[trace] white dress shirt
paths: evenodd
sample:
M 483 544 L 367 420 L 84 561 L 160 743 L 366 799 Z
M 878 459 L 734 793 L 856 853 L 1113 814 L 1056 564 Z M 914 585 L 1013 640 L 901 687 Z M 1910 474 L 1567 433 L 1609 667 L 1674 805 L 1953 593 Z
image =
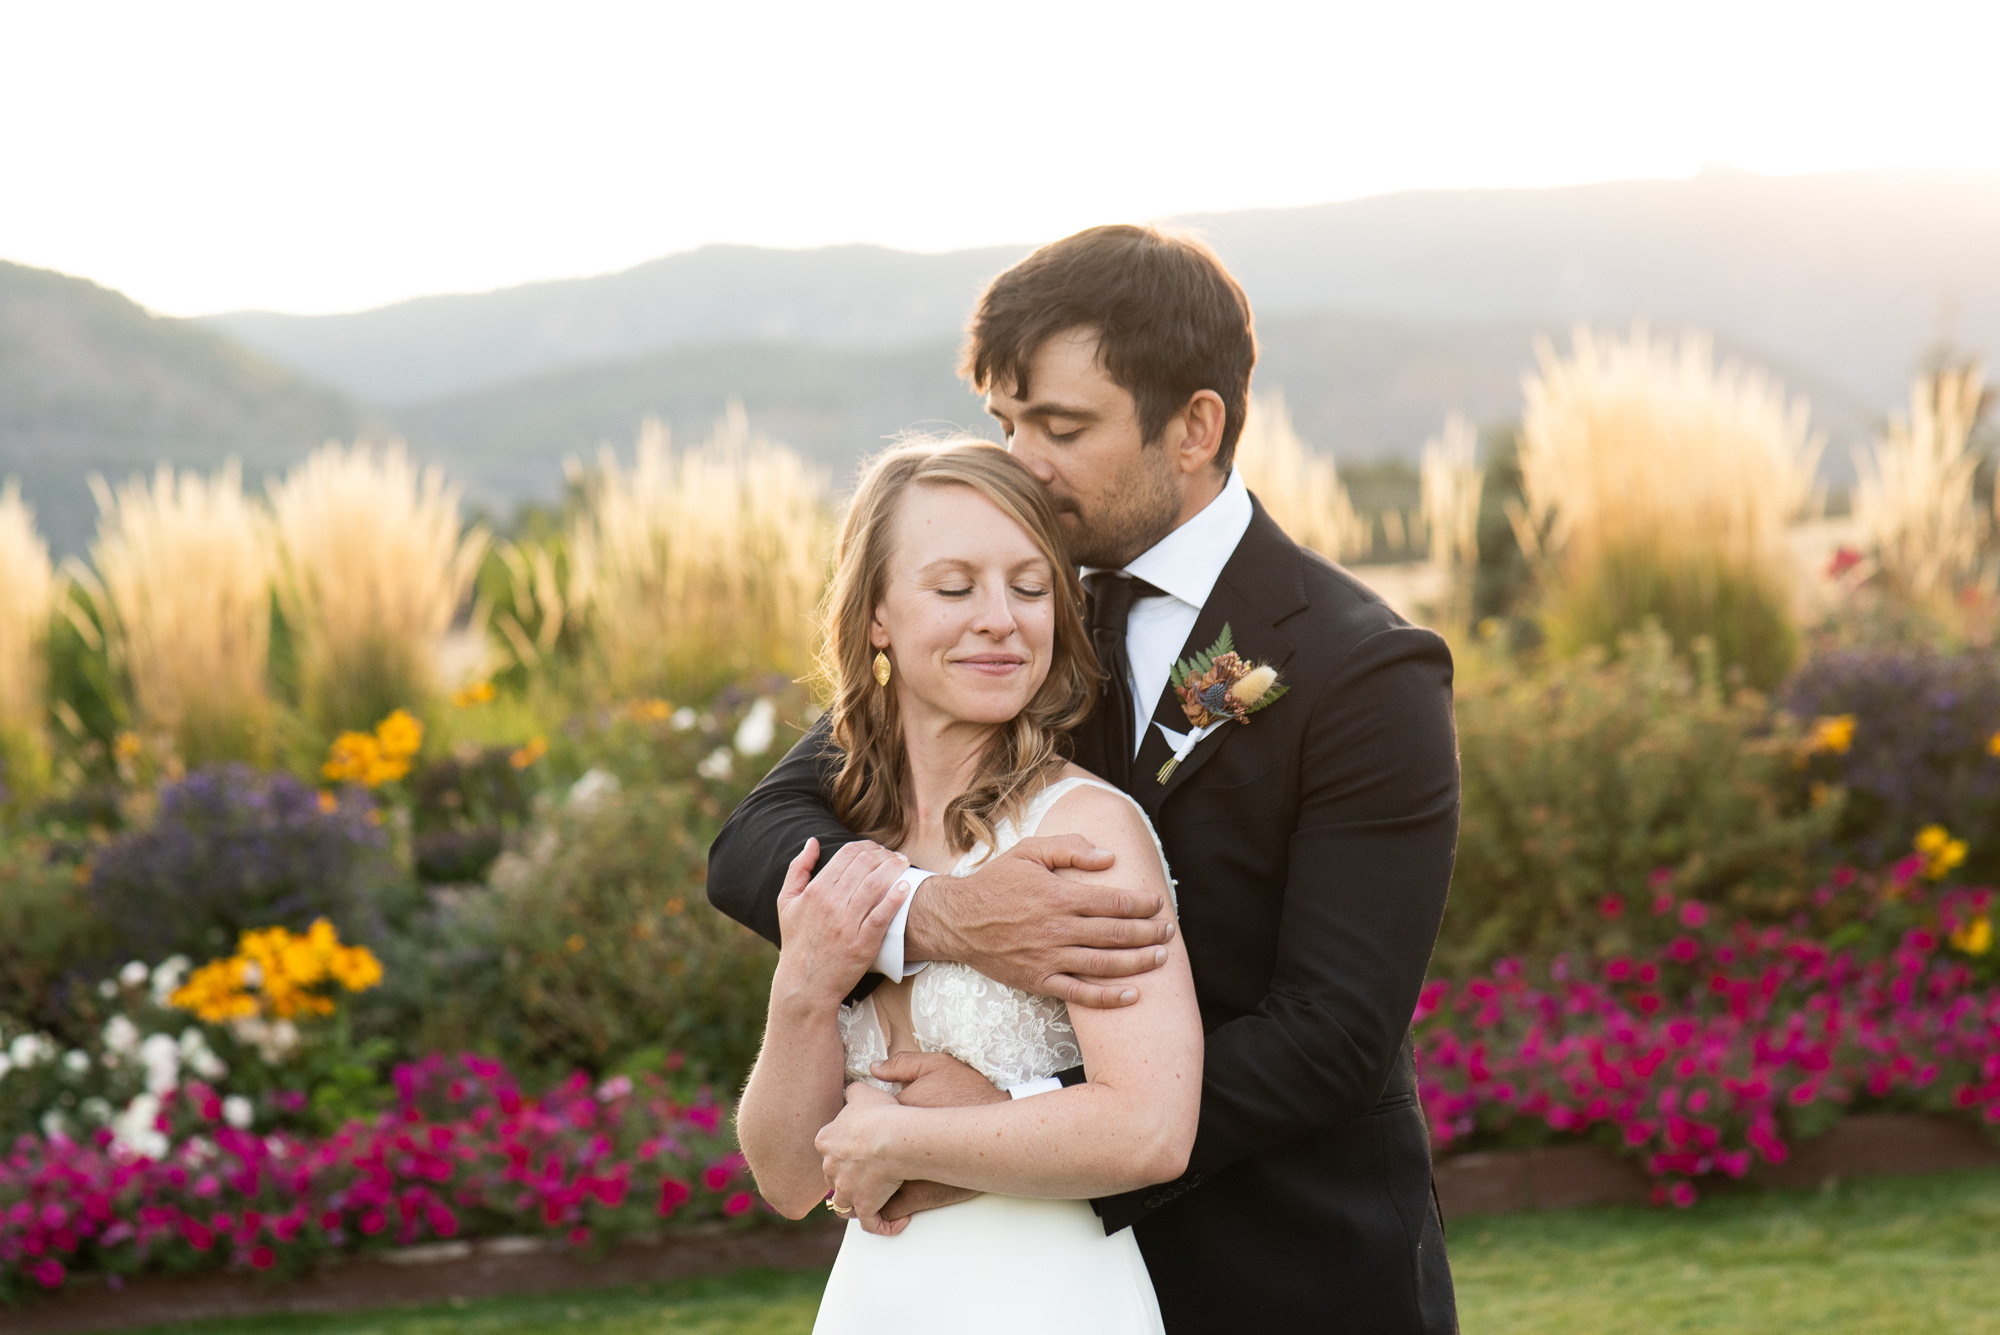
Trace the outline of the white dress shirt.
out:
M 1131 667 L 1127 683 L 1134 711 L 1135 752 L 1143 743 L 1157 705 L 1198 616 L 1226 564 L 1248 530 L 1254 514 L 1251 499 L 1239 472 L 1233 469 L 1221 492 L 1203 509 L 1124 567 L 1123 572 L 1146 581 L 1163 592 L 1134 601 L 1127 623 L 1127 654 Z M 912 889 L 890 925 L 873 970 L 899 982 L 922 970 L 924 963 L 905 961 L 906 920 L 917 888 L 931 873 L 912 867 L 901 877 Z M 1086 576 L 1097 570 L 1085 567 Z

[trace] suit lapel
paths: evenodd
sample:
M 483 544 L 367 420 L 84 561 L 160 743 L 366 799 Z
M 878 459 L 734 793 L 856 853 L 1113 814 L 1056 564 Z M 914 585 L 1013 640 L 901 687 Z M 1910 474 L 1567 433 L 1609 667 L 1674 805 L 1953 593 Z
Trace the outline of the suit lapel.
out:
M 1206 649 L 1218 639 L 1225 624 L 1230 628 L 1237 651 L 1245 660 L 1282 668 L 1294 648 L 1277 623 L 1306 605 L 1300 551 L 1253 498 L 1253 522 L 1223 570 L 1178 656 L 1177 661 Z M 1159 728 L 1150 723 L 1131 770 L 1130 789 L 1150 816 L 1157 816 L 1167 797 L 1189 781 L 1232 736 L 1252 724 L 1226 724 L 1201 741 L 1162 784 L 1155 777 L 1173 752 Z M 1191 727 L 1170 681 L 1157 703 L 1151 720 L 1184 735 Z

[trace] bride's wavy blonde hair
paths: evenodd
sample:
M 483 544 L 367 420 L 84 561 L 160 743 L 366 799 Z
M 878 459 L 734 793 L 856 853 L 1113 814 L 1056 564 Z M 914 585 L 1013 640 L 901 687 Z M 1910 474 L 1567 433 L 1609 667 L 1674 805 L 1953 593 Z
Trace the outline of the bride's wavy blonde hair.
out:
M 913 795 L 896 691 L 879 686 L 873 676 L 869 625 L 886 589 L 895 515 L 903 498 L 916 486 L 965 486 L 984 497 L 1024 529 L 1053 569 L 1054 639 L 1049 673 L 1040 688 L 1013 721 L 1000 727 L 981 760 L 969 788 L 946 807 L 943 830 L 954 852 L 994 843 L 995 828 L 1001 819 L 1016 818 L 1047 779 L 1065 763 L 1069 732 L 1085 719 L 1096 700 L 1101 675 L 1083 623 L 1081 583 L 1067 556 L 1055 510 L 1031 473 L 1000 446 L 969 438 L 905 444 L 882 454 L 868 464 L 841 526 L 834 573 L 821 609 L 822 638 L 817 674 L 830 706 L 831 739 L 841 750 L 832 801 L 846 825 L 893 848 L 910 837 Z

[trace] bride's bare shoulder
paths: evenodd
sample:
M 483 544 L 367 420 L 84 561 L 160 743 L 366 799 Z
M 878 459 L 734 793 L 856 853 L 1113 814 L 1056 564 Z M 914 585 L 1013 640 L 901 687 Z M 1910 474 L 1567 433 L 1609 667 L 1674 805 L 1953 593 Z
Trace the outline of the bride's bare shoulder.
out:
M 1102 781 L 1074 785 L 1051 805 L 1036 831 L 1041 836 L 1082 835 L 1117 858 L 1111 871 L 1082 878 L 1094 880 L 1102 879 L 1137 888 L 1135 877 L 1143 878 L 1149 887 L 1156 878 L 1164 885 L 1155 839 L 1144 815 L 1131 799 L 1115 789 L 1099 786 Z M 1096 779 L 1093 775 L 1073 765 L 1060 777 Z

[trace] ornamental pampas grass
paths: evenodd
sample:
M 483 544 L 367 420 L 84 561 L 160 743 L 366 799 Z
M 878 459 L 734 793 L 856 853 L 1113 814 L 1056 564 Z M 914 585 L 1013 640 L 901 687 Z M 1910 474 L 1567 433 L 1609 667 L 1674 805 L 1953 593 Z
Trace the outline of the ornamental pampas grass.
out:
M 90 479 L 101 513 L 92 559 L 112 607 L 115 632 L 142 726 L 170 737 L 180 758 L 192 765 L 222 759 L 264 760 L 269 750 L 270 701 L 266 683 L 274 555 L 268 521 L 244 495 L 234 461 L 210 479 L 160 466 L 150 486 L 136 476 L 114 493 L 100 477 Z
M 1527 508 L 1515 525 L 1544 579 L 1543 622 L 1557 648 L 1616 644 L 1621 635 L 1656 619 L 1683 650 L 1699 635 L 1712 638 L 1723 662 L 1742 666 L 1753 682 L 1768 687 L 1787 671 L 1796 652 L 1786 526 L 1815 502 L 1814 473 L 1822 442 L 1808 427 L 1807 409 L 1760 372 L 1716 365 L 1706 336 L 1654 341 L 1642 327 L 1624 341 L 1579 328 L 1567 359 L 1544 343 L 1537 348 L 1540 370 L 1526 378 L 1520 457 Z
M 1421 511 L 1429 537 L 1429 564 L 1436 573 L 1442 606 L 1435 609 L 1441 623 L 1460 627 L 1470 618 L 1473 578 L 1479 561 L 1478 528 L 1484 478 L 1476 462 L 1476 437 L 1470 421 L 1455 412 L 1448 417 L 1443 433 L 1424 443 L 1420 467 Z
M 1335 560 L 1366 554 L 1371 546 L 1372 527 L 1357 514 L 1332 457 L 1315 453 L 1296 432 L 1280 391 L 1251 397 L 1235 460 L 1249 488 L 1283 530 L 1297 542 Z
M 588 503 L 571 532 L 571 608 L 585 609 L 609 686 L 620 694 L 698 692 L 753 671 L 801 674 L 810 664 L 811 618 L 826 577 L 824 479 L 786 447 L 751 433 L 741 404 L 733 404 L 702 446 L 676 454 L 665 426 L 650 420 L 641 428 L 634 465 L 628 472 L 607 446 L 593 471 L 570 465 Z
M 398 708 L 419 708 L 438 691 L 438 661 L 455 616 L 469 592 L 487 541 L 483 530 L 462 531 L 459 491 L 435 467 L 419 470 L 399 442 L 384 446 L 327 444 L 269 489 L 284 561 L 283 606 L 296 648 L 306 715 L 327 730 L 366 729 Z
M 1898 594 L 1918 602 L 1934 602 L 1951 594 L 1956 583 L 1974 572 L 1978 561 L 1978 518 L 1973 501 L 1974 476 L 1980 459 L 1967 446 L 1981 406 L 1985 386 L 1980 368 L 1973 366 L 1917 378 L 1911 385 L 1909 419 L 1896 419 L 1868 453 L 1855 452 L 1858 480 L 1854 498 L 1854 515 L 1885 579 Z
M 48 549 L 34 528 L 33 510 L 22 501 L 17 481 L 9 480 L 0 492 L 0 729 L 34 731 L 40 726 L 46 665 L 42 653 L 57 587 Z

